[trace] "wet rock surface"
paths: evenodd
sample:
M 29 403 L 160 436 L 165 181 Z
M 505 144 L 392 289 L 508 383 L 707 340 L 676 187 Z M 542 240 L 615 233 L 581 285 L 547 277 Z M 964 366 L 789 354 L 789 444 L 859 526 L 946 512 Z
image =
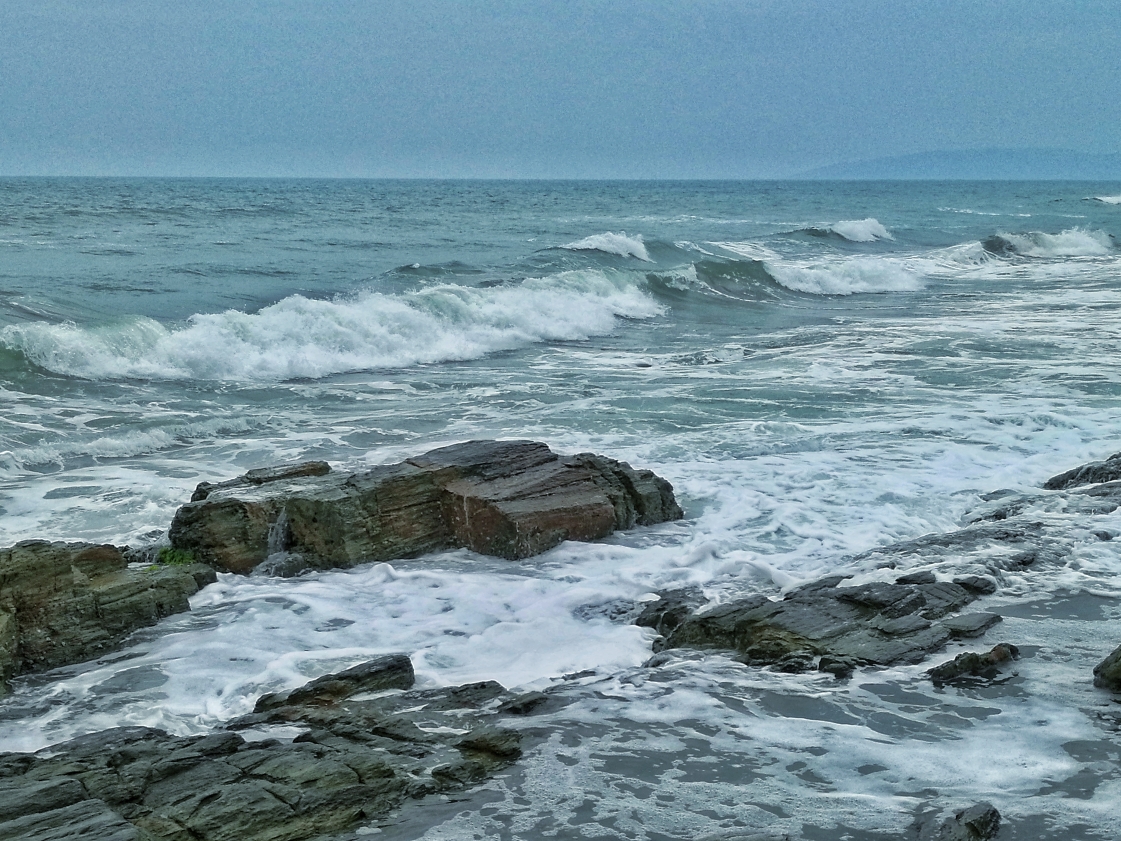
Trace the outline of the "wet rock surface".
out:
M 412 670 L 405 655 L 393 655 L 314 681 L 302 689 L 257 706 L 260 711 L 231 723 L 229 731 L 185 738 L 142 727 L 115 728 L 66 742 L 35 754 L 0 754 L 0 839 L 52 839 L 92 838 L 119 841 L 170 839 L 189 841 L 307 841 L 332 838 L 382 817 L 406 800 L 471 787 L 505 767 L 522 755 L 520 734 L 501 725 L 504 716 L 528 712 L 509 706 L 518 699 L 493 682 L 431 690 L 404 691 L 412 682 Z M 280 724 L 288 738 L 269 738 L 269 729 Z
M 937 686 L 970 678 L 979 678 L 991 680 L 996 677 L 1001 666 L 1019 658 L 1020 654 L 1017 646 L 1006 643 L 1000 643 L 992 648 L 989 652 L 981 653 L 968 652 L 960 654 L 952 660 L 937 666 L 929 671 L 930 678 Z
M 1098 687 L 1121 693 L 1121 646 L 1119 646 L 1100 663 L 1094 669 L 1094 685 Z
M 772 665 L 784 671 L 806 671 L 817 657 L 820 669 L 843 674 L 855 665 L 887 665 L 918 662 L 951 639 L 977 635 L 1000 619 L 992 614 L 967 614 L 946 618 L 974 601 L 977 593 L 952 582 L 933 581 L 925 574 L 915 583 L 876 583 L 841 587 L 835 578 L 823 579 L 792 591 L 778 602 L 759 595 L 737 600 L 685 618 L 656 646 L 663 649 L 685 647 L 736 649 L 747 664 Z
M 593 541 L 614 531 L 679 519 L 682 515 L 669 484 L 650 472 L 595 454 L 560 457 L 543 444 L 526 441 L 470 441 L 360 473 L 325 472 L 320 462 L 253 472 L 230 482 L 200 485 L 191 502 L 178 510 L 169 531 L 172 546 L 222 570 L 246 574 L 267 561 L 270 574 L 291 575 L 309 569 L 347 567 L 364 562 L 405 558 L 454 547 L 465 547 L 483 553 L 516 560 L 538 554 L 567 539 Z
M 30 672 L 42 671 L 88 659 L 115 647 L 136 629 L 153 625 L 165 616 L 189 610 L 188 598 L 215 578 L 214 571 L 203 565 L 129 565 L 126 550 L 110 545 L 26 541 L 0 551 L 0 680 Z

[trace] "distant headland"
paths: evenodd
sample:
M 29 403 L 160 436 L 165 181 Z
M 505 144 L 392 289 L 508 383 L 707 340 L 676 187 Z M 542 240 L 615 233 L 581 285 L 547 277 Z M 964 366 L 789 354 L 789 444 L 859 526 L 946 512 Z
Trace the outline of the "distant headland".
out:
M 805 171 L 793 176 L 800 179 L 845 180 L 1087 180 L 1099 181 L 1121 180 L 1121 154 L 1092 154 L 1060 149 L 980 149 L 976 150 L 946 150 L 870 159 L 834 164 Z

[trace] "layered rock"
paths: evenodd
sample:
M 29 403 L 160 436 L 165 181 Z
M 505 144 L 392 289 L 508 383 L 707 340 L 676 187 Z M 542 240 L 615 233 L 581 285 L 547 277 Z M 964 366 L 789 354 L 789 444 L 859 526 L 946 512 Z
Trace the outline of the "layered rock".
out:
M 362 700 L 375 687 L 403 690 L 413 683 L 408 657 L 396 654 L 323 679 L 265 704 L 267 711 L 234 722 L 235 728 L 266 727 L 276 722 L 303 730 L 293 741 L 283 741 L 258 732 L 253 742 L 232 731 L 184 738 L 143 727 L 118 728 L 72 740 L 35 754 L 0 754 L 0 841 L 34 838 L 43 841 L 80 837 L 117 841 L 310 841 L 329 838 L 377 820 L 407 799 L 462 789 L 478 783 L 521 756 L 519 733 L 495 724 L 516 699 L 493 682 L 425 691 L 400 691 Z
M 538 554 L 567 539 L 588 541 L 601 538 L 616 530 L 674 520 L 683 516 L 668 482 L 647 471 L 591 453 L 561 458 L 542 443 L 523 441 L 472 441 L 435 450 L 403 462 L 357 473 L 330 472 L 321 461 L 251 473 L 230 482 L 199 485 L 191 502 L 177 511 L 169 533 L 173 547 L 221 570 L 246 574 L 268 560 L 270 573 L 293 574 L 304 569 L 348 567 L 362 562 L 400 559 L 457 546 L 514 560 Z
M 189 610 L 188 598 L 216 577 L 211 569 L 202 565 L 130 565 L 122 548 L 109 545 L 26 541 L 0 551 L 0 681 L 22 673 L 45 670 L 91 658 L 111 649 L 136 629 L 155 624 L 162 617 Z
M 974 600 L 978 592 L 956 583 L 935 580 L 932 574 L 900 578 L 894 583 L 875 583 L 856 586 L 839 586 L 845 578 L 837 576 L 816 581 L 788 593 L 784 599 L 775 602 L 759 595 L 733 601 L 678 620 L 665 638 L 654 645 L 661 649 L 685 647 L 735 649 L 748 664 L 773 665 L 789 671 L 803 671 L 814 666 L 841 676 L 859 665 L 886 665 L 918 662 L 951 639 L 978 636 L 1001 619 L 996 614 L 976 613 L 951 616 Z M 659 621 L 656 602 L 638 622 L 656 627 L 652 622 Z M 666 599 L 667 603 L 676 607 L 676 600 Z

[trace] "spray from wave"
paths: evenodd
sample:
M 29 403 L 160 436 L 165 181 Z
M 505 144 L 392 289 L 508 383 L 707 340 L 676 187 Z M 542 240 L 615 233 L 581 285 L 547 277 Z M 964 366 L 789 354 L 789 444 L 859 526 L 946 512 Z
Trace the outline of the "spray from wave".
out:
M 1054 234 L 1035 232 L 1020 234 L 998 233 L 986 239 L 982 244 L 986 251 L 1001 256 L 1015 255 L 1040 258 L 1085 257 L 1106 256 L 1114 250 L 1113 237 L 1102 231 L 1091 231 L 1080 228 L 1073 228 Z
M 624 232 L 606 232 L 587 237 L 581 240 L 560 246 L 564 249 L 578 251 L 594 251 L 626 257 L 632 257 L 647 262 L 652 262 L 641 235 L 629 236 Z
M 417 364 L 465 360 L 546 341 L 580 340 L 612 332 L 620 318 L 648 319 L 663 312 L 633 275 L 587 270 L 529 279 L 516 286 L 477 288 L 446 284 L 395 296 L 371 291 L 348 299 L 312 300 L 296 294 L 252 314 L 236 311 L 191 316 L 185 327 L 171 330 L 153 319 L 140 317 L 121 323 L 97 327 L 39 323 L 9 326 L 0 331 L 0 345 L 19 352 L 36 365 L 59 374 L 97 380 L 122 378 L 263 381 L 321 377 L 347 371 L 405 367 Z

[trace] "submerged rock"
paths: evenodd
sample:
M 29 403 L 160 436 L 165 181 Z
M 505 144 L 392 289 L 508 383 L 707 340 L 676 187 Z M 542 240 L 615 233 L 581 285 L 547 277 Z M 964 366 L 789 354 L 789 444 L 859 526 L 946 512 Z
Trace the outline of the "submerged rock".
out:
M 518 701 L 494 682 L 426 691 L 400 691 L 411 686 L 411 664 L 404 680 L 405 655 L 392 655 L 317 680 L 266 705 L 269 710 L 235 721 L 233 729 L 266 728 L 253 742 L 232 731 L 184 738 L 143 727 L 116 728 L 55 745 L 37 754 L 0 754 L 0 840 L 85 838 L 124 841 L 163 839 L 181 841 L 305 841 L 347 832 L 382 817 L 408 799 L 473 786 L 516 760 L 521 754 L 519 733 L 498 725 L 502 715 L 495 708 Z M 273 723 L 303 730 L 292 742 L 266 737 Z M 398 690 L 360 701 L 355 695 L 372 691 L 380 673 Z M 327 696 L 320 690 L 335 687 Z
M 188 597 L 215 580 L 214 570 L 198 564 L 130 566 L 123 549 L 109 545 L 26 541 L 0 551 L 0 681 L 23 673 L 46 670 L 97 656 L 117 645 L 136 629 L 155 624 L 162 617 L 189 610 Z
M 941 685 L 972 677 L 991 679 L 997 676 L 1000 665 L 1020 658 L 1018 646 L 1007 643 L 999 643 L 988 652 L 980 653 L 964 653 L 957 655 L 954 659 L 933 668 L 928 673 L 935 685 Z
M 1119 646 L 1099 664 L 1093 670 L 1095 686 L 1121 693 L 1121 646 Z
M 952 817 L 947 819 L 939 824 L 932 821 L 920 822 L 918 826 L 918 841 L 987 841 L 996 837 L 999 831 L 1001 823 L 1000 813 L 991 803 L 983 802 L 958 812 Z
M 169 532 L 173 547 L 221 570 L 246 574 L 267 560 L 275 574 L 294 574 L 306 569 L 347 567 L 364 562 L 405 558 L 457 546 L 514 560 L 538 554 L 567 539 L 591 541 L 621 529 L 678 519 L 683 516 L 668 482 L 645 470 L 592 453 L 560 458 L 544 444 L 526 441 L 470 441 L 360 473 L 324 472 L 323 463 L 311 462 L 289 468 L 256 471 L 226 483 L 200 485 L 192 501 L 177 511 Z

